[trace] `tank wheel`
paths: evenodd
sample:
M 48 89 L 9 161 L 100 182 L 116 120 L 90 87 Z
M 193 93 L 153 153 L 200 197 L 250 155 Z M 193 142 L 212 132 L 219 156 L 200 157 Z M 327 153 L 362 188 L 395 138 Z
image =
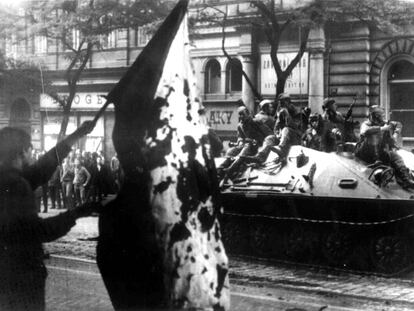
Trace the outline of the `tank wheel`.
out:
M 269 228 L 265 225 L 267 224 L 262 223 L 258 222 L 260 223 L 251 223 L 250 226 L 250 247 L 251 249 L 255 254 L 264 256 L 269 255 L 270 251 L 269 240 Z
M 410 252 L 409 251 L 409 246 L 406 240 L 399 236 L 384 236 L 377 239 L 373 242 L 372 253 L 371 252 L 372 261 L 376 270 L 381 272 L 388 273 L 392 274 L 400 271 L 406 266 L 409 261 Z
M 227 250 L 231 253 L 242 253 L 246 251 L 248 239 L 246 232 L 248 228 L 247 222 L 242 219 L 236 219 L 226 219 L 222 224 L 222 239 L 223 243 Z
M 322 251 L 324 256 L 329 263 L 334 265 L 347 266 L 351 257 L 353 246 L 352 237 L 350 233 L 344 232 L 340 232 L 336 231 L 336 232 L 329 233 L 323 241 L 322 247 Z
M 306 258 L 310 257 L 311 251 L 312 240 L 314 239 L 310 237 L 314 234 L 306 230 L 300 226 L 294 226 L 286 235 L 284 240 L 285 242 L 285 252 L 287 256 L 292 259 L 300 261 Z

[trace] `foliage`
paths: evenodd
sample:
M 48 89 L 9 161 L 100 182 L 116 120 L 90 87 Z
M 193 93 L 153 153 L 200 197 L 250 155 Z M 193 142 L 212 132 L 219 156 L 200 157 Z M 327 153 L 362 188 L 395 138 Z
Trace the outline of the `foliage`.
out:
M 94 51 L 102 49 L 106 46 L 109 34 L 113 31 L 120 29 L 126 30 L 151 23 L 165 16 L 171 6 L 171 1 L 163 0 L 39 0 L 27 2 L 25 7 L 14 11 L 3 9 L 1 13 L 2 20 L 0 27 L 6 35 L 14 35 L 17 40 L 24 40 L 29 37 L 40 36 L 48 38 L 48 42 L 59 42 L 59 51 L 63 53 L 68 60 L 68 64 L 64 77 L 68 86 L 69 95 L 65 97 L 60 96 L 52 89 L 48 88 L 48 94 L 52 97 L 62 106 L 64 117 L 59 135 L 61 139 L 65 134 L 72 103 L 76 94 L 77 86 L 82 74 L 87 67 L 89 59 Z
M 360 21 L 368 23 L 372 27 L 384 32 L 393 34 L 397 33 L 403 34 L 408 25 L 412 25 L 414 13 L 413 5 L 405 1 L 387 0 L 321 0 L 297 1 L 297 5 L 288 8 L 284 8 L 273 0 L 255 0 L 251 2 L 252 12 L 256 11 L 256 17 L 240 18 L 236 21 L 239 25 L 252 24 L 264 34 L 271 49 L 270 54 L 277 77 L 276 96 L 283 92 L 286 80 L 303 55 L 307 48 L 308 36 L 311 29 L 316 26 L 346 22 L 356 22 Z M 284 70 L 280 66 L 278 55 L 279 45 L 283 36 L 293 29 L 299 34 L 299 48 L 296 56 Z M 201 24 L 220 24 L 225 27 L 222 21 L 227 19 L 226 13 L 214 8 L 214 4 L 205 6 L 203 10 L 198 11 L 197 18 Z

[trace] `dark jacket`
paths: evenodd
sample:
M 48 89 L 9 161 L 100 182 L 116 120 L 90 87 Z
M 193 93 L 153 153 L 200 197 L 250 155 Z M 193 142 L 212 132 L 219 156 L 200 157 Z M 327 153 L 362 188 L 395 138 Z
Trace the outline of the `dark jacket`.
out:
M 272 130 L 266 126 L 266 125 L 261 122 L 254 119 L 249 119 L 244 122 L 240 122 L 237 129 L 239 139 L 254 139 L 260 145 L 262 145 L 264 138 L 270 135 L 272 135 Z
M 48 181 L 54 172 L 58 164 L 58 155 L 62 160 L 71 149 L 63 141 L 47 153 L 33 165 L 21 171 L 10 167 L 0 167 L 0 269 L 1 273 L 0 282 L 0 310 L 42 310 L 44 306 L 44 288 L 46 276 L 46 271 L 43 261 L 44 253 L 42 243 L 52 241 L 66 234 L 75 223 L 75 218 L 72 212 L 66 212 L 53 217 L 43 219 L 38 217 L 34 194 L 34 189 Z

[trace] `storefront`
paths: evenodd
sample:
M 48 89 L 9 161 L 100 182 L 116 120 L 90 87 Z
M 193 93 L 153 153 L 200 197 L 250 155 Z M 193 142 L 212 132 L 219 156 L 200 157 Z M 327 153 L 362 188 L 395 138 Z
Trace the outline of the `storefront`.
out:
M 84 138 L 80 140 L 74 148 L 84 151 L 95 152 L 103 152 L 109 157 L 114 153 L 111 141 L 111 136 L 114 117 L 113 109 L 109 108 L 98 121 L 93 131 Z M 52 98 L 45 94 L 41 94 L 40 101 L 40 105 L 42 117 L 42 143 L 43 149 L 47 150 L 53 147 L 56 143 L 62 120 L 62 109 L 59 109 L 57 104 Z M 77 93 L 73 102 L 66 133 L 70 134 L 85 121 L 93 119 L 98 111 L 104 103 L 104 100 L 99 93 Z M 58 94 L 64 97 L 65 94 Z

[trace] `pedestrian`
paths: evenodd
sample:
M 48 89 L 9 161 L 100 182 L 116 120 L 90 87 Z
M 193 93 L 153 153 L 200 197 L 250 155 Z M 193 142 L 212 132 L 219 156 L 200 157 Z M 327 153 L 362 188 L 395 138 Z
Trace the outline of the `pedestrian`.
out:
M 110 167 L 111 173 L 113 177 L 115 189 L 115 192 L 118 193 L 121 187 L 121 168 L 119 160 L 117 157 L 117 154 L 115 154 L 111 159 L 110 163 Z
M 89 182 L 91 177 L 90 173 L 87 170 L 82 164 L 80 159 L 76 158 L 74 164 L 74 178 L 73 183 L 75 198 L 75 204 L 78 205 L 84 204 L 86 201 L 86 195 L 85 188 Z
M 67 209 L 71 209 L 73 206 L 73 186 L 74 172 L 74 168 L 72 164 L 70 162 L 70 158 L 66 157 L 63 161 L 62 165 L 60 178 L 62 187 L 62 192 L 64 207 Z
M 48 183 L 49 193 L 51 201 L 51 209 L 56 209 L 56 205 L 58 209 L 62 209 L 62 203 L 61 196 L 62 188 L 60 180 L 60 173 L 61 169 L 59 165 L 58 165 L 51 178 L 50 178 Z
M 94 123 L 90 122 L 83 124 L 72 134 L 58 144 L 32 165 L 28 165 L 32 148 L 30 136 L 24 131 L 16 128 L 6 127 L 0 130 L 0 272 L 0 311 L 45 311 L 45 284 L 47 273 L 43 262 L 44 254 L 42 243 L 52 241 L 66 234 L 75 223 L 78 218 L 88 216 L 97 209 L 91 205 L 85 205 L 49 218 L 39 218 L 37 211 L 34 195 L 34 189 L 47 182 L 57 167 L 60 158 L 64 158 L 70 150 L 70 146 L 93 129 Z

